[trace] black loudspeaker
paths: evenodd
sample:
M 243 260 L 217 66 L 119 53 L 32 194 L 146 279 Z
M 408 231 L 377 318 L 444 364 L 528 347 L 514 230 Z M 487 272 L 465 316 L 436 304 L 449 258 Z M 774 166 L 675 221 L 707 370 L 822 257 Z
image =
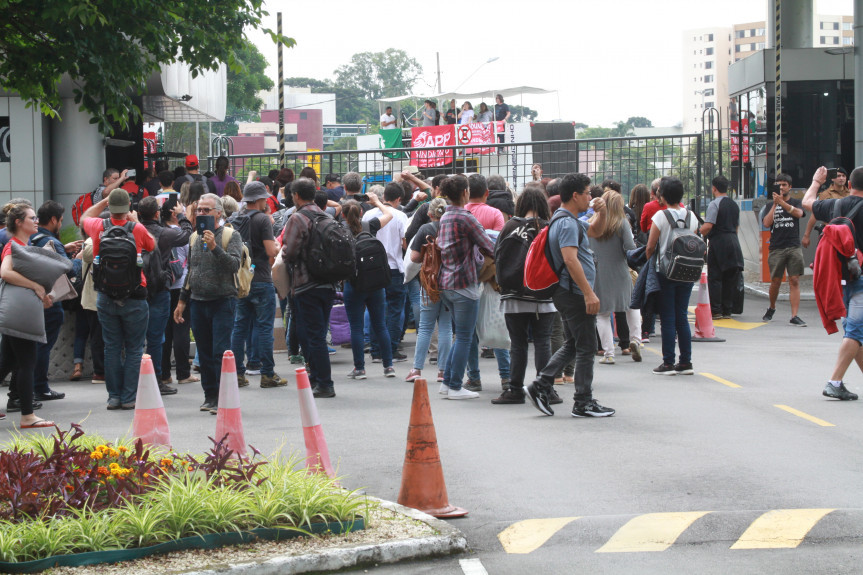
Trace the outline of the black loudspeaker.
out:
M 140 175 L 144 169 L 144 162 L 143 121 L 139 118 L 136 122 L 130 123 L 126 129 L 120 129 L 119 125 L 113 122 L 114 133 L 106 141 L 105 151 L 106 155 L 106 167 L 115 168 L 121 171 L 127 168 L 135 168 Z M 137 107 L 142 108 L 142 97 L 133 98 Z
M 556 178 L 571 172 L 579 171 L 575 145 L 575 128 L 572 122 L 537 122 L 532 125 L 531 132 L 533 144 L 533 162 L 542 164 L 544 177 Z M 544 143 L 536 142 L 549 142 L 563 140 L 566 142 Z

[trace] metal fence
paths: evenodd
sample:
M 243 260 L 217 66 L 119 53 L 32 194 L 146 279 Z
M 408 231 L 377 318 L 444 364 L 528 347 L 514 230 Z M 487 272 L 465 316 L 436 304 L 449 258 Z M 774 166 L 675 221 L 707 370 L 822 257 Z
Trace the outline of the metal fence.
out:
M 321 181 L 329 173 L 342 175 L 353 170 L 365 176 L 367 182 L 386 182 L 413 163 L 420 166 L 421 176 L 429 178 L 439 174 L 469 173 L 496 174 L 503 176 L 513 190 L 520 191 L 526 183 L 532 180 L 531 169 L 534 164 L 541 164 L 544 177 L 556 178 L 571 172 L 585 173 L 597 184 L 606 178 L 621 182 L 625 198 L 636 184 L 650 184 L 655 178 L 667 175 L 677 176 L 683 181 L 688 199 L 697 198 L 698 211 L 703 210 L 709 197 L 709 180 L 702 172 L 704 151 L 702 134 L 688 134 L 679 136 L 560 140 L 497 144 L 468 145 L 422 148 L 402 148 L 367 150 L 348 150 L 286 153 L 284 167 L 291 168 L 297 176 L 304 166 L 313 166 Z M 252 169 L 262 176 L 281 167 L 278 154 L 230 155 L 232 174 L 243 182 Z M 707 183 L 707 190 L 703 189 L 702 181 Z

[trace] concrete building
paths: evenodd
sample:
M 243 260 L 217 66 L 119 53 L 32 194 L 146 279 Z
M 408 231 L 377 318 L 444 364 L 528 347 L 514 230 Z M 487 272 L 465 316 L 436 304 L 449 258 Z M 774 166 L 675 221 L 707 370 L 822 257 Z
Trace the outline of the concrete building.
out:
M 705 108 L 718 107 L 728 100 L 727 74 L 729 65 L 733 62 L 732 49 L 732 28 L 713 27 L 686 31 L 683 35 L 683 67 L 682 71 L 684 82 L 682 117 L 683 133 L 694 133 L 702 131 L 702 115 Z
M 336 124 L 336 98 L 334 93 L 312 93 L 310 88 L 304 87 L 285 86 L 284 90 L 285 110 L 297 110 L 301 111 L 320 110 L 322 115 L 323 124 L 328 125 Z M 278 110 L 278 85 L 272 89 L 258 94 L 264 102 L 264 110 Z

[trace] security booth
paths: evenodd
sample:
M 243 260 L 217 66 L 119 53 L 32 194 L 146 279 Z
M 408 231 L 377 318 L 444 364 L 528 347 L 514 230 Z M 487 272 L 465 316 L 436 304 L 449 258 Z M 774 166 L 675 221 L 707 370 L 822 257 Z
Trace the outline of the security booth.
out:
M 850 171 L 854 166 L 854 89 L 853 48 L 815 48 L 781 49 L 781 170 L 793 178 L 793 188 L 806 188 L 818 166 L 843 167 Z M 770 197 L 769 190 L 776 176 L 776 126 L 775 90 L 776 62 L 774 49 L 765 49 L 734 63 L 729 67 L 728 82 L 731 101 L 728 108 L 732 187 L 738 191 L 739 197 L 749 200 L 760 197 Z

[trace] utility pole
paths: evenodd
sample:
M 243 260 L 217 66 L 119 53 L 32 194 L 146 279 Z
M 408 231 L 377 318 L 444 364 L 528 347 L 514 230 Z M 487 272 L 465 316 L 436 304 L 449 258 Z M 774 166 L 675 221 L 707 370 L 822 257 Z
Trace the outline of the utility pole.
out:
M 436 52 L 437 66 L 437 83 L 438 93 L 442 93 L 443 92 L 441 82 L 440 67 L 439 52 Z
M 280 167 L 285 167 L 285 147 L 284 124 L 284 84 L 282 40 L 279 39 L 277 48 L 278 58 L 278 75 L 279 123 L 279 163 Z M 282 32 L 282 12 L 277 12 L 277 34 L 281 38 Z

